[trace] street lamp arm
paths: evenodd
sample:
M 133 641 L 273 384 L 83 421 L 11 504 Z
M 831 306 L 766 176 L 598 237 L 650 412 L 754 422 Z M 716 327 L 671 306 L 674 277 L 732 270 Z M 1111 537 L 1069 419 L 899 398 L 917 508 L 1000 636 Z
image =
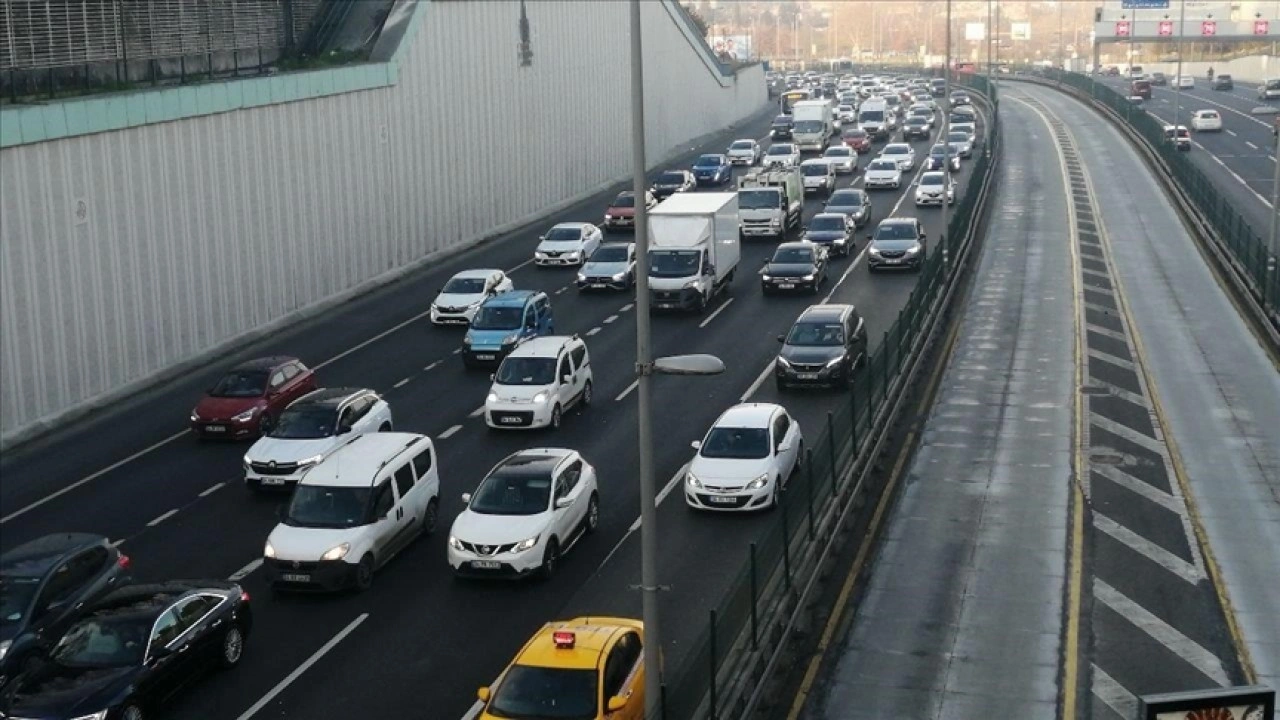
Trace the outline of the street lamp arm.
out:
M 716 375 L 724 372 L 725 366 L 722 360 L 716 356 L 705 354 L 692 354 L 688 355 L 669 356 L 657 358 L 652 364 L 653 372 L 669 375 Z

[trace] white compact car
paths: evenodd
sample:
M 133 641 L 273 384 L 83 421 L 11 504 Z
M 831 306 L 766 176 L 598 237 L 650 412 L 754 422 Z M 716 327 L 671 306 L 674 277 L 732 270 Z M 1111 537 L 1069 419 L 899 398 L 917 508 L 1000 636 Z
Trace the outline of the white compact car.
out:
M 534 254 L 534 262 L 538 267 L 553 266 L 581 266 L 602 242 L 603 232 L 592 223 L 578 222 L 567 222 L 555 225 L 546 234 L 542 236 Z
M 558 448 L 538 448 L 520 451 L 505 458 L 488 473 L 474 492 L 461 496 L 467 506 L 454 521 L 447 544 L 447 561 L 457 575 L 500 577 L 521 577 L 538 572 L 543 578 L 553 576 L 562 556 L 569 551 L 583 535 L 593 533 L 599 526 L 599 501 L 596 471 L 577 451 Z
M 513 289 L 513 281 L 500 269 L 474 269 L 460 272 L 453 276 L 440 291 L 432 303 L 430 310 L 430 321 L 437 325 L 468 325 L 482 302 L 490 297 Z
M 731 407 L 718 418 L 702 441 L 691 444 L 698 452 L 690 463 L 684 479 L 685 496 L 688 506 L 697 509 L 744 511 L 776 507 L 782 488 L 803 459 L 803 439 L 799 425 L 781 405 L 767 403 L 747 403 Z
M 947 205 L 952 205 L 955 201 L 955 180 L 948 181 L 945 172 L 931 171 L 922 174 L 918 183 L 915 194 L 915 202 L 916 206 L 936 205 L 941 206 L 943 202 L 944 188 Z
M 1175 85 L 1178 89 L 1195 89 L 1195 81 L 1193 76 L 1177 76 L 1174 81 Z
M 1193 112 L 1190 124 L 1191 130 L 1198 132 L 1217 132 L 1223 130 L 1222 116 L 1215 110 L 1198 110 Z
M 538 336 L 519 346 L 503 359 L 493 378 L 493 383 L 485 401 L 485 422 L 491 428 L 559 428 L 564 412 L 577 405 L 588 406 L 592 400 L 593 376 L 586 344 L 576 336 Z
M 865 189 L 886 188 L 899 188 L 902 181 L 902 172 L 896 160 L 879 158 L 872 161 L 867 167 L 864 174 L 864 185 Z
M 432 441 L 424 435 L 388 432 L 360 435 L 325 458 L 303 476 L 265 544 L 263 567 L 267 581 L 276 589 L 337 590 L 351 586 L 363 591 L 371 585 L 374 572 L 417 537 L 434 531 L 438 519 L 439 477 L 437 458 Z
M 753 139 L 738 139 L 733 142 L 726 152 L 731 164 L 752 166 L 758 163 L 763 155 L 763 151 L 757 141 Z
M 829 194 L 835 187 L 837 180 L 835 169 L 822 158 L 816 158 L 803 161 L 800 166 L 804 192 L 821 191 Z
M 914 169 L 916 161 L 915 152 L 912 146 L 906 143 L 890 143 L 882 149 L 879 159 L 886 159 L 893 160 L 898 163 L 899 167 L 902 171 L 908 172 Z
M 825 151 L 822 159 L 834 168 L 838 174 L 851 174 L 856 171 L 858 155 L 854 149 L 846 145 L 835 145 L 830 147 Z
M 951 133 L 964 132 L 967 136 L 971 145 L 976 141 L 976 124 L 971 122 L 969 123 L 952 123 L 949 127 L 948 137 L 950 142 Z
M 800 166 L 800 152 L 797 145 L 790 143 L 774 143 L 765 152 L 763 163 L 765 167 L 774 166 L 786 169 Z
M 257 440 L 244 456 L 245 482 L 248 489 L 257 490 L 267 486 L 290 486 L 296 484 L 304 474 L 335 450 L 363 433 L 386 432 L 392 430 L 392 414 L 389 406 L 374 390 L 347 388 L 322 388 L 311 392 L 292 402 L 267 434 Z
M 853 104 L 847 103 L 841 103 L 837 109 L 837 115 L 839 120 L 843 123 L 852 123 L 856 122 L 856 110 Z

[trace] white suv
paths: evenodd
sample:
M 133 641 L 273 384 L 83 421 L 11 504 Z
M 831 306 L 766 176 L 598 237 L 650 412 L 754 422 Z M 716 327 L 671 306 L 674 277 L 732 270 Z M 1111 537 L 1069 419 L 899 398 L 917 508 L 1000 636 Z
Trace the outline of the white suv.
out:
M 544 427 L 559 428 L 565 411 L 576 405 L 588 406 L 592 400 L 593 376 L 586 344 L 577 336 L 539 336 L 518 347 L 505 358 L 492 378 L 493 384 L 486 398 L 484 418 L 490 428 L 529 428 Z
M 352 586 L 363 591 L 371 585 L 374 572 L 419 535 L 433 533 L 438 520 L 439 478 L 436 454 L 431 440 L 424 435 L 390 432 L 361 435 L 339 448 L 303 476 L 264 547 L 264 571 L 273 588 L 309 590 L 334 590 Z
M 384 432 L 392 430 L 392 414 L 389 405 L 374 390 L 347 388 L 322 388 L 307 394 L 291 403 L 268 433 L 255 442 L 243 458 L 246 486 L 253 491 L 266 486 L 282 486 L 295 484 L 309 469 L 323 460 L 326 456 L 358 435 L 370 432 Z
M 599 503 L 596 471 L 576 451 L 558 448 L 539 448 L 520 451 L 507 457 L 489 472 L 474 493 L 461 496 L 467 506 L 454 521 L 447 544 L 447 561 L 456 574 L 508 577 L 520 577 L 536 572 L 547 578 L 554 574 L 561 556 L 568 552 L 584 534 L 593 533 L 599 526 Z
M 765 403 L 747 403 L 731 407 L 720 416 L 702 441 L 691 443 L 698 451 L 687 469 L 684 482 L 686 502 L 693 509 L 748 511 L 776 507 L 782 487 L 801 463 L 804 452 L 800 426 L 781 405 Z

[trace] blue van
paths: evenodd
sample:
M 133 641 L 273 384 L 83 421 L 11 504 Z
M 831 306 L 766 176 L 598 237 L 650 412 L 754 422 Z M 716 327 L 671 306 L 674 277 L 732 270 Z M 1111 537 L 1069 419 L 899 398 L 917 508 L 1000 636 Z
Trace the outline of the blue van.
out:
M 508 354 L 520 344 L 533 337 L 554 334 L 554 319 L 550 302 L 546 293 L 532 290 L 512 290 L 488 299 L 480 306 L 471 320 L 463 342 L 462 360 L 467 367 L 486 366 L 496 366 Z

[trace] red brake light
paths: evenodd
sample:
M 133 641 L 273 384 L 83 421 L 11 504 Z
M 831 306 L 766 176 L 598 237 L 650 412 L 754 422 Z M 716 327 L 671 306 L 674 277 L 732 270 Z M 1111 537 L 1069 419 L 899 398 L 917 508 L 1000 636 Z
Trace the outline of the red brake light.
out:
M 118 567 L 125 569 L 131 567 L 131 560 L 129 556 L 121 552 L 118 557 L 117 562 Z
M 242 590 L 240 597 L 241 602 L 246 603 L 250 601 L 250 594 L 246 591 Z
M 555 631 L 553 634 L 553 643 L 558 648 L 571 649 L 574 647 L 576 639 L 575 633 L 571 631 Z

